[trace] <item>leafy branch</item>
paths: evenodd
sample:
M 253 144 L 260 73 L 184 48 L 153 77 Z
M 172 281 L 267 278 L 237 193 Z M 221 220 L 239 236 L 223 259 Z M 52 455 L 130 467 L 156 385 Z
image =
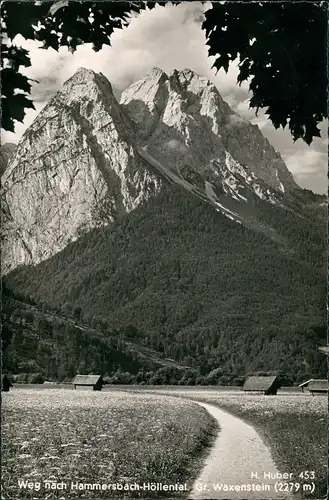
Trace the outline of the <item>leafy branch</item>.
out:
M 296 0 L 289 2 L 242 3 L 238 2 L 214 3 L 206 13 L 203 25 L 207 39 L 209 56 L 216 56 L 214 67 L 218 70 L 222 68 L 227 72 L 232 61 L 239 60 L 239 72 L 237 83 L 248 82 L 251 93 L 250 108 L 266 108 L 266 113 L 276 128 L 288 126 L 294 140 L 300 138 L 310 145 L 314 137 L 320 136 L 318 125 L 327 115 L 326 35 L 328 20 L 328 10 L 325 2 L 300 2 Z M 41 42 L 44 49 L 51 48 L 58 51 L 61 46 L 67 46 L 72 53 L 83 43 L 91 43 L 95 51 L 101 50 L 104 45 L 111 45 L 111 36 L 114 29 L 124 27 L 131 11 L 139 12 L 147 7 L 151 9 L 157 4 L 150 2 L 137 2 L 103 1 L 93 2 L 59 0 L 51 5 L 44 1 L 39 3 L 6 1 L 1 5 L 2 27 L 2 128 L 13 132 L 15 121 L 23 121 L 26 109 L 35 107 L 30 97 L 31 80 L 20 72 L 20 67 L 27 67 L 31 65 L 28 51 L 11 44 L 17 34 L 21 34 L 24 38 Z M 159 1 L 159 5 L 165 5 L 168 1 Z

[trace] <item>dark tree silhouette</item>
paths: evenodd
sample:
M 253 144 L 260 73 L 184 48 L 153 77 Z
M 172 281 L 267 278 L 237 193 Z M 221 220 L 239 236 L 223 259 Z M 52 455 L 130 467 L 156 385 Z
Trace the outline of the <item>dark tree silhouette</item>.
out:
M 227 71 L 231 61 L 239 59 L 239 71 L 238 82 L 248 81 L 253 95 L 250 101 L 250 106 L 257 109 L 266 108 L 266 113 L 276 128 L 288 126 L 294 140 L 301 138 L 309 145 L 315 136 L 321 136 L 317 124 L 327 117 L 326 37 L 328 26 L 328 5 L 324 2 L 305 2 L 295 1 L 285 2 L 273 1 L 269 3 L 244 3 L 228 2 L 223 5 L 214 2 L 213 9 L 206 12 L 206 20 L 203 25 L 209 40 L 209 55 L 220 54 L 215 63 L 217 69 L 223 68 Z
M 317 124 L 327 117 L 326 35 L 328 18 L 327 2 L 292 1 L 284 2 L 271 0 L 271 2 L 253 3 L 228 2 L 224 3 L 213 3 L 213 8 L 207 11 L 203 25 L 208 41 L 210 55 L 219 55 L 214 64 L 217 69 L 224 68 L 226 72 L 234 59 L 239 59 L 238 84 L 248 80 L 252 94 L 250 106 L 257 109 L 264 108 L 275 128 L 288 126 L 294 140 L 301 138 L 308 144 L 320 134 Z M 113 29 L 124 27 L 129 12 L 155 7 L 155 2 L 136 2 L 100 1 L 96 2 L 60 0 L 52 4 L 47 2 L 34 3 L 30 2 L 4 1 L 1 8 L 3 37 L 1 46 L 4 69 L 2 69 L 2 126 L 5 130 L 14 131 L 14 122 L 24 120 L 25 109 L 34 107 L 29 95 L 31 87 L 30 80 L 20 73 L 20 67 L 27 67 L 31 65 L 28 51 L 10 44 L 18 33 L 25 38 L 42 42 L 44 47 L 58 50 L 60 46 L 66 46 L 73 52 L 82 43 L 92 43 L 94 50 L 98 51 L 105 45 L 109 45 Z M 168 1 L 158 1 L 161 6 Z M 170 4 L 180 4 L 174 1 Z

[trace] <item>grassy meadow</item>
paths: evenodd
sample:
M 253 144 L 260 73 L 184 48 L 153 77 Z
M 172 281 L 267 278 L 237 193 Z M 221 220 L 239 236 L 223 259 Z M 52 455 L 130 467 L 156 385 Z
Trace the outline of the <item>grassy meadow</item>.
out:
M 246 394 L 239 391 L 198 390 L 197 387 L 189 390 L 162 391 L 166 393 L 206 402 L 214 405 L 233 414 L 254 426 L 271 450 L 272 456 L 280 472 L 293 472 L 295 482 L 304 482 L 298 475 L 304 471 L 314 471 L 316 488 L 311 498 L 326 498 L 328 470 L 328 400 L 326 396 L 311 396 L 307 393 L 280 392 L 275 396 L 254 395 Z
M 167 484 L 186 483 L 191 486 L 201 466 L 209 445 L 218 431 L 217 425 L 204 409 L 191 402 L 175 398 L 167 398 L 162 396 L 111 391 L 104 392 L 69 391 L 62 389 L 40 390 L 16 389 L 2 396 L 2 472 L 3 496 L 6 500 L 33 499 L 114 498 L 130 498 L 166 496 L 173 497 L 171 492 L 121 491 L 116 495 L 110 491 L 69 490 L 72 481 L 83 483 L 137 483 L 150 482 Z M 45 490 L 42 482 L 46 480 L 66 483 L 68 489 L 60 491 Z M 18 482 L 23 480 L 42 484 L 39 491 L 19 487 Z M 187 494 L 184 492 L 175 492 L 175 499 Z

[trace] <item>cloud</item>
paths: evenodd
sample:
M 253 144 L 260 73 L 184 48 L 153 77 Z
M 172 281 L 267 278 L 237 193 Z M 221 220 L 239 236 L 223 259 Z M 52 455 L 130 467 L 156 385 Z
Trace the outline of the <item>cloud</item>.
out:
M 253 125 L 257 125 L 259 128 L 259 129 L 263 131 L 264 128 L 268 126 L 269 119 L 264 113 L 260 113 L 254 118 L 253 118 L 250 120 Z
M 143 77 L 152 67 L 157 66 L 168 72 L 176 68 L 181 69 L 188 67 L 202 74 L 206 74 L 210 70 L 205 43 L 205 36 L 200 27 L 204 13 L 211 6 L 195 2 L 176 6 L 170 5 L 163 7 L 158 5 L 151 10 L 147 9 L 138 16 L 132 14 L 128 27 L 121 30 L 115 29 L 111 38 L 111 46 L 104 46 L 100 52 L 94 52 L 91 44 L 80 45 L 75 53 L 71 54 L 66 47 L 61 47 L 58 52 L 52 49 L 42 49 L 40 43 L 25 39 L 19 35 L 14 39 L 14 43 L 29 50 L 31 61 L 31 66 L 21 70 L 25 75 L 40 82 L 32 85 L 32 97 L 35 102 L 46 104 L 66 80 L 71 77 L 78 68 L 82 66 L 104 74 L 111 81 L 114 91 L 118 94 L 132 83 Z M 22 127 L 18 126 L 17 131 L 21 132 Z
M 296 181 L 300 186 L 322 194 L 327 192 L 328 186 L 328 125 L 327 119 L 320 124 L 321 138 L 315 138 L 310 146 L 300 139 L 294 142 L 288 130 L 279 129 L 275 129 L 268 119 L 262 131 L 276 150 L 280 152 L 288 168 L 293 174 Z
M 104 46 L 100 52 L 93 52 L 91 44 L 80 45 L 74 54 L 70 53 L 66 47 L 61 47 L 58 52 L 52 49 L 43 50 L 40 43 L 24 39 L 19 34 L 13 42 L 28 49 L 31 57 L 31 67 L 23 69 L 24 74 L 38 81 L 32 85 L 32 96 L 35 102 L 46 103 L 53 96 L 64 82 L 81 66 L 103 73 L 110 81 L 117 94 L 142 77 L 153 67 L 158 66 L 168 73 L 174 69 L 190 69 L 209 78 L 220 90 L 225 99 L 228 93 L 238 101 L 246 97 L 247 88 L 240 88 L 235 85 L 238 72 L 237 64 L 233 64 L 227 74 L 222 70 L 216 74 L 216 70 L 211 68 L 215 58 L 209 57 L 205 34 L 200 27 L 206 10 L 211 7 L 211 3 L 190 2 L 174 6 L 169 4 L 165 7 L 157 5 L 152 9 L 147 9 L 137 16 L 133 14 L 126 28 L 114 30 L 111 39 L 111 46 Z
M 326 194 L 328 186 L 328 155 L 324 152 L 309 149 L 305 151 L 297 151 L 291 154 L 283 155 L 288 168 L 293 174 L 296 181 L 301 187 L 306 188 L 318 193 Z
M 246 123 L 245 119 L 240 116 L 235 114 L 232 114 L 228 116 L 228 124 L 232 126 L 238 126 Z
M 23 124 L 16 124 L 15 134 L 4 132 L 2 136 L 4 141 L 16 142 L 27 127 L 32 122 L 36 115 L 67 79 L 71 77 L 78 68 L 82 66 L 104 74 L 111 82 L 114 93 L 118 98 L 124 89 L 134 82 L 144 77 L 152 67 L 157 66 L 167 72 L 177 69 L 189 68 L 194 71 L 209 78 L 216 86 L 227 103 L 245 119 L 257 124 L 274 148 L 281 153 L 289 169 L 293 171 L 298 182 L 323 192 L 324 171 L 327 167 L 323 153 L 319 156 L 316 152 L 326 153 L 327 144 L 325 123 L 322 127 L 323 135 L 321 139 L 315 139 L 310 148 L 300 140 L 294 143 L 288 130 L 275 130 L 264 111 L 260 109 L 257 117 L 254 110 L 249 108 L 250 94 L 247 81 L 240 86 L 236 84 L 239 71 L 237 62 L 232 63 L 227 74 L 223 69 L 217 72 L 212 66 L 215 60 L 214 56 L 209 57 L 205 34 L 201 29 L 201 25 L 205 11 L 211 7 L 211 3 L 189 2 L 176 5 L 168 4 L 164 7 L 157 5 L 152 9 L 147 9 L 139 15 L 132 14 L 128 26 L 121 30 L 116 28 L 111 38 L 111 46 L 106 46 L 99 52 L 93 52 L 91 44 L 84 44 L 72 55 L 64 46 L 57 52 L 52 49 L 45 50 L 40 48 L 40 44 L 17 37 L 15 41 L 30 50 L 32 66 L 23 70 L 26 75 L 39 81 L 32 86 L 32 95 L 38 112 L 29 109 Z M 316 153 L 304 156 L 307 150 Z
M 314 167 L 314 164 L 319 164 L 324 161 L 326 154 L 319 151 L 309 150 L 305 152 L 294 153 L 286 156 L 286 161 L 290 164 L 290 168 L 293 174 L 299 174 L 303 174 L 301 173 L 307 174 L 311 173 Z

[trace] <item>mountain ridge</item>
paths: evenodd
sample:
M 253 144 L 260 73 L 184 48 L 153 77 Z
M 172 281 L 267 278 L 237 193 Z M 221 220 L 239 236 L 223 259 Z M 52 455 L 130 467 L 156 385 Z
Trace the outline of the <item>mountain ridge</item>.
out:
M 297 187 L 292 175 L 285 166 L 281 157 L 263 136 L 257 126 L 251 124 L 231 109 L 228 104 L 224 101 L 216 87 L 205 77 L 198 75 L 191 70 L 173 71 L 168 75 L 158 68 L 153 68 L 144 78 L 133 84 L 121 94 L 120 103 L 124 105 L 131 119 L 139 125 L 138 133 L 142 124 L 151 120 L 153 126 L 152 141 L 147 144 L 152 147 L 156 146 L 161 154 L 165 141 L 162 134 L 161 125 L 171 126 L 179 135 L 178 139 L 186 146 L 191 146 L 193 154 L 198 156 L 198 147 L 203 146 L 198 136 L 192 137 L 196 132 L 195 124 L 204 129 L 202 137 L 210 151 L 221 150 L 229 151 L 238 162 L 245 164 L 245 156 L 250 157 L 250 142 L 241 151 L 236 146 L 236 142 L 241 139 L 241 131 L 246 134 L 245 127 L 249 135 L 253 133 L 253 139 L 256 143 L 261 141 L 274 161 L 280 160 L 279 165 L 285 177 L 284 181 L 295 188 Z M 256 169 L 254 156 L 252 168 L 257 177 L 261 177 L 261 173 L 268 175 L 263 179 L 271 186 L 281 189 L 281 184 L 276 178 L 276 174 L 271 175 L 271 170 L 264 173 L 264 160 L 260 157 L 256 159 L 259 165 Z M 148 111 L 158 110 L 153 118 L 147 115 L 146 109 L 141 109 L 141 103 L 145 104 Z M 160 130 L 156 130 L 156 122 L 161 114 Z M 232 137 L 232 129 L 236 133 L 238 137 Z M 197 148 L 192 148 L 195 137 Z M 175 113 L 171 112 L 172 108 L 175 108 Z M 184 150 L 184 154 L 188 154 L 188 150 Z M 204 159 L 208 154 L 203 154 Z M 210 141 L 207 136 L 211 137 Z
M 258 131 L 253 139 L 268 150 L 267 159 L 258 154 L 255 165 L 240 164 L 225 148 L 232 147 L 234 156 L 240 159 L 251 146 L 242 134 L 258 129 L 242 120 L 243 125 L 233 126 L 229 122 L 234 117 L 239 123 L 240 117 L 229 108 L 213 85 L 206 79 L 189 70 L 173 71 L 169 76 L 156 67 L 142 80 L 133 84 L 122 93 L 120 104 L 113 94 L 111 84 L 103 75 L 81 67 L 64 85 L 40 113 L 23 135 L 3 177 L 3 203 L 4 273 L 23 263 L 38 263 L 64 248 L 68 243 L 94 227 L 111 224 L 118 217 L 134 209 L 161 190 L 162 176 L 152 170 L 140 153 L 141 147 L 146 145 L 158 161 L 166 163 L 182 177 L 182 170 L 188 170 L 188 175 L 200 176 L 213 185 L 214 192 L 224 189 L 226 198 L 218 201 L 220 211 L 233 193 L 230 183 L 236 182 L 227 162 L 227 154 L 231 157 L 240 170 L 248 170 L 259 179 L 253 170 L 265 171 L 265 183 L 282 193 L 283 181 L 285 188 L 298 189 L 282 160 Z M 257 185 L 254 190 L 257 196 L 261 195 L 261 188 Z M 145 113 L 152 113 L 156 111 L 155 119 Z M 278 177 L 278 165 L 280 166 L 282 179 Z M 269 160 L 274 164 L 265 168 Z M 233 135 L 232 128 L 236 130 L 237 138 Z M 136 96 L 140 98 L 136 106 Z

